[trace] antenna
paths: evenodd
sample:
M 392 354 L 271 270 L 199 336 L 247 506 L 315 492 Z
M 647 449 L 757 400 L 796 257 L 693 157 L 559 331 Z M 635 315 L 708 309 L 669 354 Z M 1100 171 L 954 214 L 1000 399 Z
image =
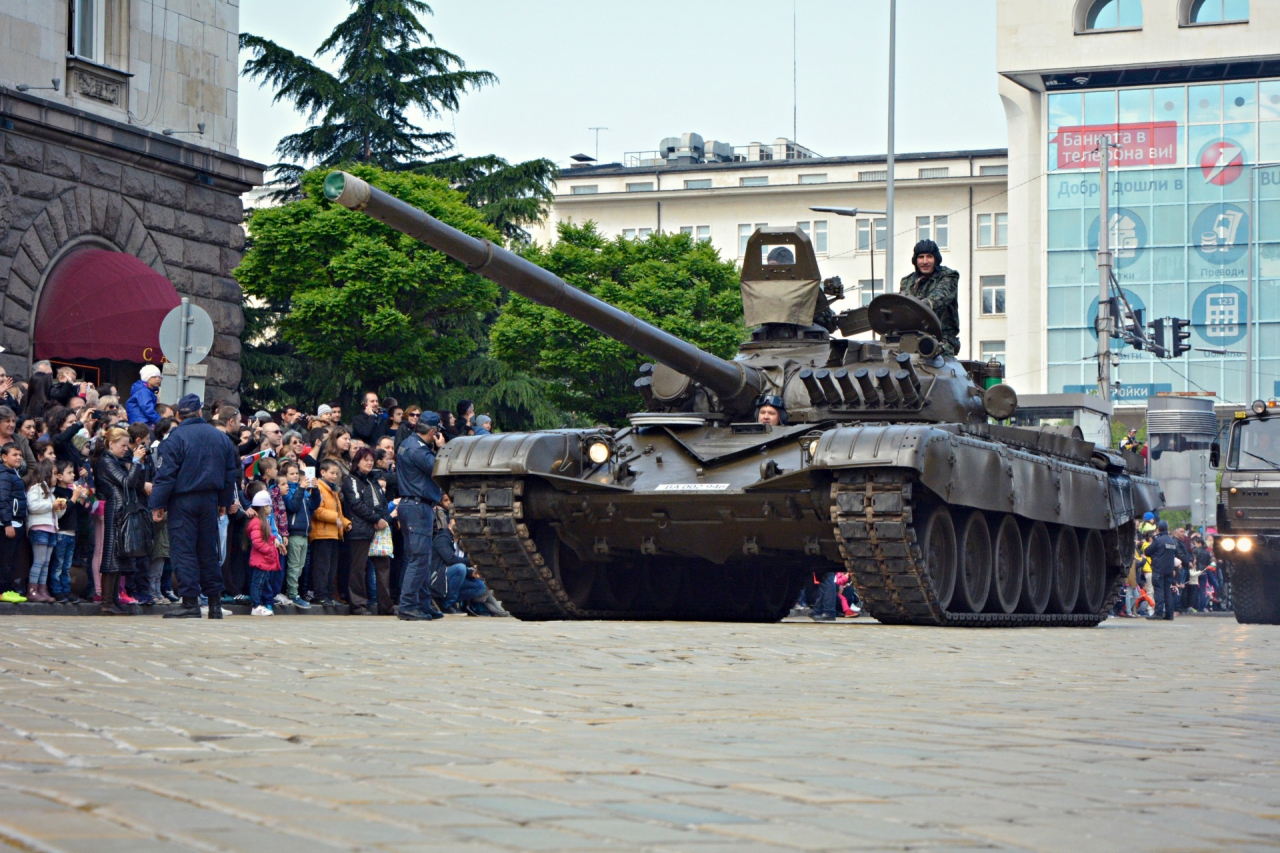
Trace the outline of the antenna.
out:
M 606 127 L 590 127 L 589 130 L 595 132 L 595 157 L 597 164 L 599 161 L 599 135 L 601 131 L 607 131 L 610 129 Z

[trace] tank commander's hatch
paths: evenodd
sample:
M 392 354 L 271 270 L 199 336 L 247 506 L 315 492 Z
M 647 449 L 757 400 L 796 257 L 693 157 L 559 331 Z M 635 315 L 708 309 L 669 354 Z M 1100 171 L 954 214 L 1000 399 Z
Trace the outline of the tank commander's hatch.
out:
M 764 227 L 757 229 L 748 241 L 743 261 L 741 285 L 745 325 L 750 328 L 772 323 L 781 323 L 806 327 L 811 326 L 818 311 L 829 306 L 822 292 L 821 276 L 810 238 L 799 228 Z

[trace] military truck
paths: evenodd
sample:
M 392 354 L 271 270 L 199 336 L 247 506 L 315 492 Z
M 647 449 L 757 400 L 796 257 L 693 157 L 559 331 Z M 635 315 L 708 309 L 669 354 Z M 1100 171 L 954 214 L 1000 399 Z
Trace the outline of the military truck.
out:
M 1226 445 L 1225 459 L 1217 442 L 1211 450 L 1211 464 L 1223 466 L 1217 514 L 1217 535 L 1214 545 L 1215 557 L 1230 583 L 1232 604 L 1237 621 L 1244 624 L 1280 624 L 1280 411 L 1275 400 L 1257 400 L 1246 410 L 1236 411 L 1224 434 Z
M 335 171 L 325 181 L 325 196 L 417 239 L 510 290 L 550 306 L 652 358 L 634 384 L 645 404 L 624 426 L 469 437 L 448 442 L 439 455 L 433 476 L 451 492 L 461 543 L 508 610 L 522 619 L 651 619 L 778 620 L 788 613 L 802 584 L 816 572 L 848 570 L 870 614 L 886 623 L 959 626 L 1092 626 L 1102 620 L 1133 554 L 1135 517 L 1159 505 L 1159 488 L 1115 452 L 1082 439 L 1075 428 L 1004 426 L 1018 405 L 998 363 L 964 361 L 942 354 L 940 320 L 926 304 L 897 293 L 878 296 L 868 307 L 835 313 L 842 285 L 822 278 L 809 237 L 800 229 L 760 228 L 748 240 L 741 278 L 745 324 L 751 332 L 734 360 L 721 359 L 585 293 L 512 252 L 460 232 L 353 176 Z M 758 421 L 762 403 L 786 415 L 777 425 Z

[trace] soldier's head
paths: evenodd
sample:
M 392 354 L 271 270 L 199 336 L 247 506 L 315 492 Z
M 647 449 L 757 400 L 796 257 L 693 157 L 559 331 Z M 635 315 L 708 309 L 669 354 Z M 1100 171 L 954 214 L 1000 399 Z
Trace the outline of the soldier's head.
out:
M 780 396 L 772 395 L 765 395 L 759 399 L 757 410 L 757 421 L 762 424 L 769 425 L 786 425 L 788 417 L 784 402 Z
M 914 246 L 912 261 L 913 265 L 919 274 L 926 276 L 932 274 L 937 267 L 943 262 L 939 246 L 933 240 L 921 240 Z

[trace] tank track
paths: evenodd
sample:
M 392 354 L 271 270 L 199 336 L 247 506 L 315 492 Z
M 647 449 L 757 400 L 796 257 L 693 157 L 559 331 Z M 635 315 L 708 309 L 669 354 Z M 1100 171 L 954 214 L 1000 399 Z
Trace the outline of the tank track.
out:
M 1093 627 L 1108 617 L 1106 611 L 1095 614 L 956 613 L 943 609 L 925 568 L 913 523 L 913 489 L 916 485 L 911 474 L 895 469 L 841 473 L 831 487 L 832 517 L 844 562 L 870 614 L 882 623 L 933 626 L 986 627 Z M 1108 609 L 1123 578 L 1118 576 L 1109 587 L 1105 601 Z
M 584 606 L 574 600 L 540 550 L 523 514 L 524 481 L 518 478 L 488 477 L 455 480 L 449 489 L 461 545 L 495 595 L 515 617 L 528 621 L 559 620 L 665 620 L 680 619 L 740 622 L 775 622 L 786 616 L 799 593 L 802 578 L 795 578 L 784 605 L 767 611 L 764 607 L 721 607 L 698 596 L 703 606 L 689 607 L 694 596 L 676 596 L 673 605 L 667 608 L 637 607 L 617 609 Z

